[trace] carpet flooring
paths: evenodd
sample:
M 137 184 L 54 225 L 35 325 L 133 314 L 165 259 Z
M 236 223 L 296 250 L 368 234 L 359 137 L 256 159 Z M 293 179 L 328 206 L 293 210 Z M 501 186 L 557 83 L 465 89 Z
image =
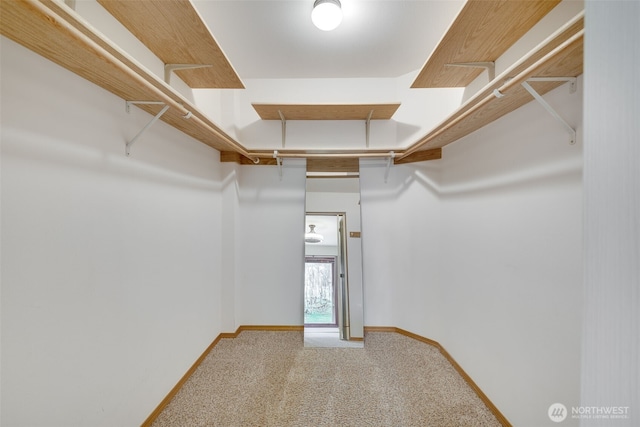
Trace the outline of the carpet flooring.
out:
M 242 426 L 305 427 L 362 426 L 425 427 L 501 426 L 498 421 L 457 372 L 436 348 L 400 334 L 391 332 L 370 332 L 366 334 L 364 348 L 304 348 L 302 332 L 242 331 L 236 338 L 220 340 L 194 373 L 156 419 L 152 426 L 214 426 L 229 427 Z
M 362 341 L 340 340 L 340 335 L 337 328 L 326 328 L 304 327 L 304 347 L 325 347 L 334 348 L 338 347 L 351 348 L 364 348 L 364 342 Z

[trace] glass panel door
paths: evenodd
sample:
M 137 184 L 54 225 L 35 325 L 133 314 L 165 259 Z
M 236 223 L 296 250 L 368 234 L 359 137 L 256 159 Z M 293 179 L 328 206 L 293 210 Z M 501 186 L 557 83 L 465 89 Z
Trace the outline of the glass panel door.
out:
M 305 326 L 337 326 L 336 291 L 336 257 L 305 257 L 304 322 Z

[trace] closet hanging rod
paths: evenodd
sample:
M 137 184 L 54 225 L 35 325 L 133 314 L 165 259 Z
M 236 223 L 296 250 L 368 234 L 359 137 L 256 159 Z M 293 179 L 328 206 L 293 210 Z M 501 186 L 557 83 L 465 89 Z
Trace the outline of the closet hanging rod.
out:
M 143 87 L 148 90 L 172 108 L 180 112 L 184 117 L 189 116 L 191 120 L 197 123 L 199 127 L 214 135 L 229 145 L 229 147 L 255 162 L 256 158 L 240 145 L 219 130 L 212 127 L 196 115 L 191 114 L 191 111 L 186 108 L 182 104 L 163 92 L 139 74 L 132 70 L 113 54 L 62 17 L 48 7 L 36 0 L 27 0 L 28 4 L 52 22 L 66 31 L 73 37 L 100 56 L 105 60 L 133 79 Z
M 394 157 L 393 151 L 375 153 L 367 152 L 363 152 L 341 153 L 337 152 L 325 153 L 291 153 L 276 151 L 278 158 L 385 158 Z M 274 152 L 251 152 L 251 156 L 266 158 L 266 157 L 275 158 Z

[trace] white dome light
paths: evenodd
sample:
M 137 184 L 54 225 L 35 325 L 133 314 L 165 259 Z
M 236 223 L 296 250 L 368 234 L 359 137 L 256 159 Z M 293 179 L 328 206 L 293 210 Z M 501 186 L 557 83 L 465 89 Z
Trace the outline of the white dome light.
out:
M 323 236 L 315 232 L 315 225 L 309 225 L 310 230 L 309 232 L 305 234 L 305 242 L 308 243 L 321 243 L 323 240 Z
M 338 27 L 342 20 L 342 14 L 340 0 L 316 0 L 312 12 L 312 20 L 315 26 L 321 30 L 326 31 L 330 31 Z

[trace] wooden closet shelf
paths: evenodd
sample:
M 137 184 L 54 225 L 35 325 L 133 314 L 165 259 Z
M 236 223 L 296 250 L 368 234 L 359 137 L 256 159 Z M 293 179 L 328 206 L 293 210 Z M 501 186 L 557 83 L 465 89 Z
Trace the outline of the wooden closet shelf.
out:
M 439 125 L 405 151 L 400 158 L 404 158 L 417 151 L 422 150 L 440 148 L 465 136 L 533 100 L 532 96 L 522 87 L 522 83 L 533 77 L 576 77 L 583 74 L 584 13 L 580 13 L 519 61 L 487 85 Z M 565 83 L 564 81 L 531 82 L 531 86 L 541 95 Z M 496 97 L 496 90 L 505 96 Z
M 219 128 L 186 99 L 158 79 L 116 46 L 100 36 L 77 14 L 62 2 L 30 0 L 32 1 L 0 1 L 0 33 L 18 43 L 127 101 L 160 101 L 171 107 L 160 119 L 194 138 L 218 150 L 234 150 L 246 156 L 251 156 L 244 148 Z M 151 114 L 156 114 L 162 107 L 157 105 L 137 105 Z M 183 118 L 189 112 L 193 113 L 190 119 Z
M 483 70 L 479 68 L 449 66 L 446 64 L 476 62 L 493 62 L 536 24 L 544 16 L 558 4 L 561 0 L 537 0 L 533 1 L 509 0 L 468 0 L 438 45 L 429 57 L 413 83 L 411 88 L 465 87 L 473 81 Z
M 233 152 L 252 160 L 272 154 L 249 151 L 219 128 L 185 98 L 96 31 L 76 13 L 60 1 L 42 0 L 0 1 L 0 33 L 5 36 L 125 100 L 132 101 L 160 101 L 170 107 L 161 119 L 182 132 L 220 151 Z M 397 150 L 394 163 L 420 161 L 440 157 L 440 148 L 463 137 L 531 101 L 531 96 L 520 84 L 532 77 L 578 77 L 583 71 L 584 14 L 582 12 L 481 90 L 438 126 L 405 150 Z M 288 120 L 347 120 L 390 119 L 401 104 L 321 104 L 317 105 L 267 104 L 253 104 L 256 110 L 264 120 L 281 120 L 280 112 Z M 346 158 L 351 157 L 384 156 L 371 150 L 355 153 L 305 153 L 302 157 Z M 563 82 L 531 82 L 532 86 L 542 95 Z M 158 105 L 138 105 L 145 111 L 155 115 L 162 107 Z M 495 97 L 494 90 L 499 91 L 505 97 Z
M 208 67 L 183 70 L 176 70 L 175 73 L 192 88 L 245 88 L 236 72 L 197 11 L 189 0 L 136 1 L 128 0 L 98 0 L 99 3 L 166 64 L 196 64 L 209 65 Z
M 390 119 L 399 107 L 401 103 L 381 104 L 260 104 L 254 103 L 253 106 L 256 111 L 263 120 L 281 120 L 283 116 L 287 120 L 365 120 L 369 119 L 376 120 L 386 120 Z

